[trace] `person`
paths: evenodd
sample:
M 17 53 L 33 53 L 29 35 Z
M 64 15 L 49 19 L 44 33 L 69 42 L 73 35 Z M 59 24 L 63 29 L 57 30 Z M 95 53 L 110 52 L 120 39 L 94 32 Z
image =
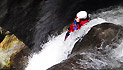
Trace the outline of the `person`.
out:
M 83 25 L 84 27 L 84 23 L 85 25 L 88 21 L 89 23 L 89 17 L 87 12 L 85 11 L 81 11 L 79 12 L 78 12 L 74 21 L 70 26 L 68 29 L 68 32 L 67 32 L 64 40 L 66 40 L 70 34 L 70 33 L 75 31 L 76 30 L 80 29 Z

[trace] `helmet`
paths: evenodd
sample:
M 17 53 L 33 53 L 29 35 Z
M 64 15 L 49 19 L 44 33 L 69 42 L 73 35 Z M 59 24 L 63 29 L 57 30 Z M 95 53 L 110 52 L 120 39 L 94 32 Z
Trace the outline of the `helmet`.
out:
M 77 13 L 76 17 L 80 19 L 86 19 L 87 17 L 87 12 L 85 11 L 81 11 Z

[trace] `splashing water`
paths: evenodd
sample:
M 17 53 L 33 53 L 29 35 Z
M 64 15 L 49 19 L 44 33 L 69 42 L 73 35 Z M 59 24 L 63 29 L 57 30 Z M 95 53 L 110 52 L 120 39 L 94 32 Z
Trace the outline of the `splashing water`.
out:
M 92 16 L 95 18 L 97 17 L 99 17 L 106 20 L 107 21 L 111 22 L 111 23 L 115 23 L 115 24 L 122 25 L 123 26 L 123 7 L 120 7 L 120 6 L 117 7 L 116 8 L 111 8 L 111 10 L 107 10 L 107 8 L 106 9 L 101 9 L 97 11 L 101 11 L 100 13 L 95 13 L 95 14 L 92 14 Z M 110 9 L 110 8 L 109 9 Z M 106 10 L 106 11 L 105 11 Z
M 94 19 L 92 20 L 84 26 L 79 30 L 72 33 L 71 34 L 67 39 L 65 42 L 64 39 L 66 32 L 64 32 L 60 35 L 55 37 L 52 37 L 48 40 L 50 41 L 46 43 L 42 46 L 44 47 L 42 51 L 41 50 L 39 54 L 34 54 L 32 58 L 30 58 L 29 63 L 29 64 L 25 70 L 45 70 L 54 65 L 59 63 L 64 60 L 67 59 L 68 53 L 69 55 L 71 51 L 74 46 L 74 45 L 78 40 L 78 38 L 83 36 L 86 35 L 91 28 L 96 25 L 107 21 L 109 22 L 116 23 L 122 25 L 123 25 L 123 23 L 121 23 L 123 20 L 121 20 L 123 17 L 123 9 L 120 7 L 117 8 L 119 9 L 115 9 L 108 11 L 103 11 L 100 13 L 93 14 L 91 15 L 97 17 Z M 122 43 L 120 46 L 122 50 L 120 51 L 118 51 L 117 52 L 118 48 L 113 50 L 115 51 L 111 52 L 115 54 L 114 56 L 118 56 L 116 55 L 120 56 L 116 58 L 118 59 L 123 57 L 123 55 L 120 55 L 121 54 L 123 53 L 123 45 Z M 103 62 L 99 60 L 94 59 L 96 60 L 93 60 L 93 58 L 91 59 L 97 63 L 98 62 Z M 104 63 L 103 61 L 104 65 L 106 65 L 105 61 Z M 96 18 L 98 17 L 99 17 L 101 18 Z M 123 61 L 122 58 L 121 61 Z M 120 54 L 118 53 L 120 52 Z
M 118 48 L 112 50 L 111 53 L 113 59 L 114 57 L 114 59 L 119 61 L 122 62 L 123 62 L 123 40 L 120 45 L 119 44 Z

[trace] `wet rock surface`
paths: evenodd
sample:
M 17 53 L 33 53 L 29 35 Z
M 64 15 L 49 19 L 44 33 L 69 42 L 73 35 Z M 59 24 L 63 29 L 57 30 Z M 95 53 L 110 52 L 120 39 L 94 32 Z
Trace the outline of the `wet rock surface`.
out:
M 115 25 L 110 23 L 102 23 L 104 24 L 100 24 L 93 27 L 84 37 L 82 41 L 80 40 L 76 43 L 73 49 L 71 54 L 69 55 L 67 60 L 65 60 L 58 64 L 53 66 L 54 67 L 52 67 L 47 70 L 112 70 L 112 68 L 108 68 L 108 65 L 110 65 L 110 63 L 114 60 L 109 58 L 111 57 L 107 57 L 109 56 L 107 52 L 108 52 L 112 49 L 118 47 L 115 43 L 120 44 L 122 39 L 123 39 L 123 27 L 119 25 Z M 107 48 L 111 48 L 110 49 L 109 51 L 104 50 Z M 114 70 L 117 70 L 117 68 L 115 69 L 114 67 Z M 108 63 L 105 63 L 106 62 Z
M 28 58 L 27 57 L 29 54 L 30 49 L 21 41 L 13 34 L 12 34 L 8 31 L 5 30 L 0 27 L 0 33 L 1 31 L 0 37 L 1 35 L 0 51 L 0 69 L 5 70 L 11 70 L 9 69 L 16 70 L 23 70 L 24 66 L 28 65 L 27 64 L 27 60 Z
M 86 51 L 88 49 L 92 49 L 96 47 L 97 48 L 102 48 L 102 49 L 106 47 L 106 45 L 108 45 L 114 42 L 116 43 L 120 43 L 121 42 L 117 42 L 121 39 L 122 39 L 123 35 L 123 27 L 119 25 L 119 26 L 114 24 L 108 23 L 102 23 L 104 24 L 97 25 L 92 28 L 88 33 L 89 34 L 85 35 L 82 41 L 80 40 L 76 43 L 72 51 L 72 54 L 76 53 L 80 51 L 81 52 L 82 51 Z M 115 46 L 114 48 L 116 48 Z
M 12 54 L 11 58 L 10 62 L 11 60 L 11 64 L 10 69 L 15 70 L 24 70 L 25 68 L 28 64 L 29 58 L 28 60 L 28 55 L 32 52 L 30 50 L 26 45 L 22 50 L 15 55 L 13 56 Z

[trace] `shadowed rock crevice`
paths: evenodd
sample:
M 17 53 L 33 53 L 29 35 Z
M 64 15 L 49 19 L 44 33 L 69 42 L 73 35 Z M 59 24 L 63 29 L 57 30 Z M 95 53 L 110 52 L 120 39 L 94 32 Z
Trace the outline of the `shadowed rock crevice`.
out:
M 5 36 L 5 35 L 0 34 L 0 42 L 2 42 Z
M 1 27 L 0 28 L 0 41 L 1 43 L 4 39 L 6 35 L 11 35 L 11 33 L 10 32 L 6 30 Z

